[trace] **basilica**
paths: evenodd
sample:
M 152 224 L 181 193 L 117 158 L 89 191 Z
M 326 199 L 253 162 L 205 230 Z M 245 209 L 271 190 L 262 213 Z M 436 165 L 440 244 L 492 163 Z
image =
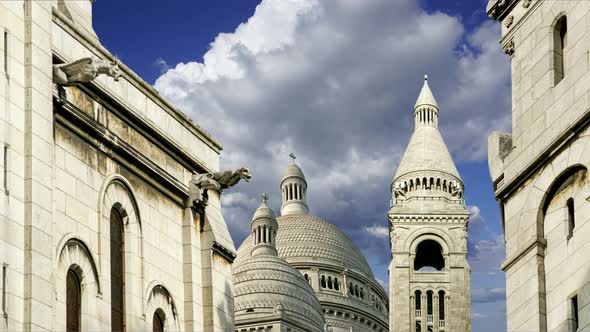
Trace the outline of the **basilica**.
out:
M 260 193 L 259 207 L 243 218 L 250 220 L 249 234 L 237 250 L 222 213 L 223 192 L 241 182 L 244 186 L 253 176 L 247 167 L 228 171 L 220 168 L 221 143 L 166 99 L 102 45 L 92 25 L 92 0 L 66 1 L 0 0 L 0 267 L 0 331 L 183 331 L 222 332 L 271 331 L 312 332 L 471 332 L 470 266 L 467 260 L 469 216 L 464 197 L 465 186 L 438 127 L 445 117 L 426 78 L 416 89 L 417 101 L 411 111 L 414 129 L 398 167 L 391 166 L 390 207 L 383 211 L 383 223 L 389 230 L 389 246 L 382 249 L 390 255 L 388 290 L 380 285 L 362 252 L 335 224 L 313 214 L 314 201 L 308 201 L 308 190 L 315 190 L 296 161 L 287 164 L 274 192 Z M 586 1 L 489 0 L 487 14 L 502 24 L 500 42 L 512 69 L 512 132 L 494 132 L 489 136 L 489 172 L 502 217 L 507 257 L 501 268 L 506 272 L 507 331 L 582 331 L 590 326 L 587 310 L 590 274 L 586 229 L 590 207 L 588 171 L 590 164 L 590 36 L 590 3 Z M 268 201 L 281 202 L 280 211 L 273 211 Z

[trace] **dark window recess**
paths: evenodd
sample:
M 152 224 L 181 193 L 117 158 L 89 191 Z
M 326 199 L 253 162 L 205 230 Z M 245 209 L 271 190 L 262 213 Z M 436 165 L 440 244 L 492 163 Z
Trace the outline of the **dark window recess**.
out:
M 125 329 L 124 319 L 125 315 L 124 306 L 124 291 L 125 286 L 124 279 L 124 249 L 123 224 L 122 219 L 118 212 L 112 208 L 110 218 L 110 257 L 111 279 L 111 331 L 124 331 Z
M 67 271 L 67 278 L 66 282 L 67 286 L 66 293 L 66 316 L 67 324 L 66 328 L 67 332 L 79 332 L 81 329 L 81 286 L 79 278 L 75 271 L 71 269 Z

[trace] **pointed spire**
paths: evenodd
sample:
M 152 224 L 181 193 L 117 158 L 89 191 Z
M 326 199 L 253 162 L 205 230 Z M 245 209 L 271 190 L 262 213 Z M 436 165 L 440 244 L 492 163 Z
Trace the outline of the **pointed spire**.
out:
M 267 255 L 277 256 L 276 243 L 276 234 L 278 229 L 278 225 L 274 211 L 267 205 L 268 197 L 264 192 L 261 198 L 261 204 L 254 214 L 251 223 L 251 235 L 253 238 L 254 245 L 251 254 L 252 256 Z
M 414 109 L 418 108 L 420 106 L 425 106 L 427 105 L 432 106 L 438 109 L 438 105 L 428 84 L 428 75 L 424 75 L 424 83 L 421 91 L 415 105 Z

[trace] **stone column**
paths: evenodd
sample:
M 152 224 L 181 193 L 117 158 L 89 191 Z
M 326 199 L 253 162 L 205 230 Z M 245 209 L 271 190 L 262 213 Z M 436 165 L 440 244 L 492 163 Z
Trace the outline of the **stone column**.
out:
M 202 269 L 201 254 L 200 231 L 199 227 L 201 218 L 201 214 L 194 214 L 191 208 L 187 206 L 184 211 L 182 230 L 183 262 L 183 279 L 185 299 L 184 304 L 184 326 L 186 331 L 195 331 L 203 328 L 202 285 L 203 287 L 201 269 Z
M 22 267 L 24 272 L 23 295 L 24 306 L 23 319 L 24 331 L 54 330 L 54 319 L 53 312 L 55 308 L 54 279 L 51 274 L 55 267 L 53 257 L 55 251 L 53 233 L 53 189 L 54 185 L 52 176 L 54 139 L 53 135 L 52 68 L 52 1 L 23 1 L 24 17 L 24 75 L 24 111 L 14 111 L 22 121 L 23 134 L 21 144 L 14 144 L 15 147 L 24 146 L 23 157 L 23 197 L 16 198 L 23 201 L 24 215 L 24 263 Z M 20 270 L 20 266 L 14 266 L 14 270 Z M 18 195 L 18 190 L 13 191 Z
M 445 303 L 444 309 L 445 323 L 445 331 L 448 331 L 450 326 L 451 319 L 450 318 L 450 310 L 449 306 L 450 302 L 450 297 L 447 295 L 445 295 L 445 299 L 444 303 Z
M 425 291 L 424 290 L 421 294 L 421 331 L 427 331 L 427 296 Z
M 416 308 L 415 303 L 415 297 L 413 293 L 412 294 L 410 297 L 410 330 L 411 332 L 415 332 L 415 312 Z
M 315 292 L 319 292 L 320 288 L 320 276 L 319 269 L 317 268 L 312 268 L 312 272 L 314 273 L 310 274 L 313 276 L 311 285 Z
M 439 297 L 438 297 L 435 292 L 433 295 L 433 331 L 435 332 L 439 332 Z

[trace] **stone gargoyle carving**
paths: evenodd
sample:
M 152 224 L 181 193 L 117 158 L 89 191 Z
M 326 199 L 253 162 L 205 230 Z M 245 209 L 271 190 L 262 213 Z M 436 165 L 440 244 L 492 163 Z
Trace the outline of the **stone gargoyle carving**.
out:
M 248 182 L 252 178 L 249 169 L 245 168 L 241 168 L 236 170 L 228 170 L 219 172 L 198 174 L 198 173 L 193 174 L 189 186 L 189 196 L 187 204 L 188 207 L 196 207 L 206 205 L 206 194 L 207 190 L 214 190 L 220 192 L 225 189 L 232 187 L 238 183 L 242 179 Z
M 57 84 L 66 86 L 89 82 L 93 80 L 101 74 L 105 74 L 117 81 L 121 75 L 121 72 L 117 62 L 112 63 L 104 60 L 100 60 L 88 57 L 69 63 L 53 65 L 53 82 Z

